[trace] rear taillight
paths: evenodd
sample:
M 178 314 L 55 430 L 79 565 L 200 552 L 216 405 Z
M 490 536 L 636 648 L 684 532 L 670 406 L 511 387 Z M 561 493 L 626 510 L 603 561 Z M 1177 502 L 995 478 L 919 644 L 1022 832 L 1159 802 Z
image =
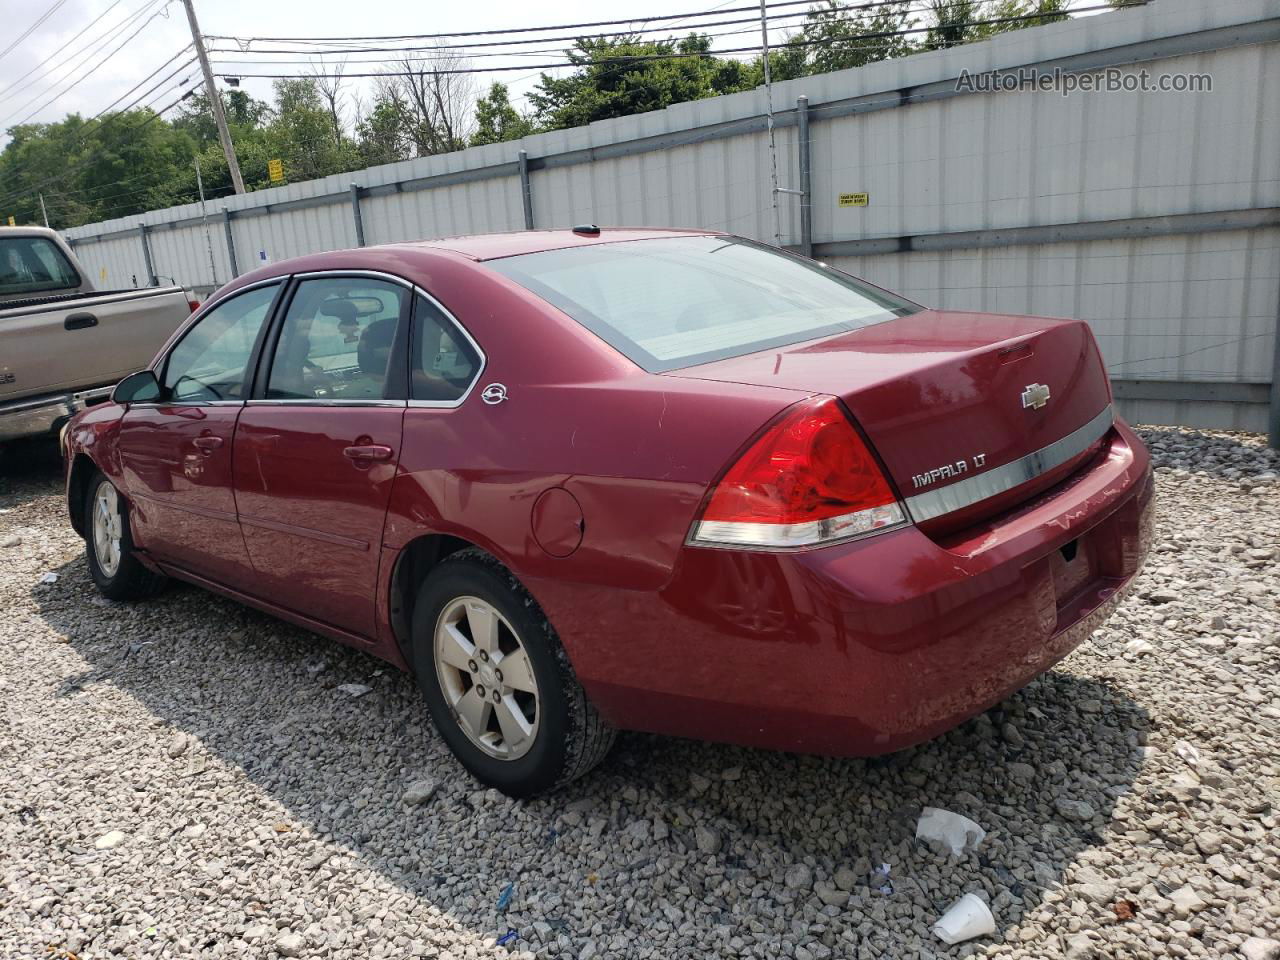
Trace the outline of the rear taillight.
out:
M 188 299 L 187 302 L 191 313 L 196 312 L 200 307 L 202 305 L 200 300 L 194 299 Z
M 815 397 L 794 405 L 756 440 L 719 481 L 689 539 L 694 544 L 770 547 L 800 547 L 842 540 L 904 524 L 906 517 L 875 458 L 833 397 Z

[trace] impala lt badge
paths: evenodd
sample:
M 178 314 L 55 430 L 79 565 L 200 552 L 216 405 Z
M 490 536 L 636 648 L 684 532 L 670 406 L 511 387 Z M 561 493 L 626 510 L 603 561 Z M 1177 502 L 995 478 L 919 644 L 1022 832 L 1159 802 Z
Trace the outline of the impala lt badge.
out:
M 507 389 L 504 384 L 498 383 L 491 383 L 485 387 L 481 393 L 481 397 L 484 403 L 491 405 L 495 405 L 500 403 L 507 399 Z
M 1047 405 L 1050 398 L 1050 388 L 1045 384 L 1034 383 L 1026 386 L 1021 395 L 1022 407 L 1028 409 L 1040 409 Z
M 961 459 L 949 464 L 945 464 L 922 473 L 913 476 L 913 487 L 918 489 L 936 482 L 941 479 L 948 479 L 957 477 L 969 471 L 971 463 L 974 470 L 981 469 L 985 466 L 986 453 L 980 453 L 966 459 Z

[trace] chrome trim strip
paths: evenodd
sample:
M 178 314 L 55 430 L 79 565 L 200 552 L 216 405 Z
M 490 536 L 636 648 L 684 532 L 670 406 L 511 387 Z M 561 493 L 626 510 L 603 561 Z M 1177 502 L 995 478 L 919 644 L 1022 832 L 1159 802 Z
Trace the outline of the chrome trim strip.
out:
M 335 407 L 394 407 L 403 408 L 407 405 L 405 400 L 366 399 L 350 398 L 336 398 L 319 397 L 315 398 L 274 398 L 252 399 L 244 402 L 248 406 L 312 406 Z
M 1100 413 L 1075 431 L 1023 457 L 964 480 L 907 498 L 905 505 L 913 521 L 920 523 L 972 505 L 1004 492 L 1058 467 L 1082 453 L 1110 430 L 1114 422 L 1114 408 L 1109 403 Z

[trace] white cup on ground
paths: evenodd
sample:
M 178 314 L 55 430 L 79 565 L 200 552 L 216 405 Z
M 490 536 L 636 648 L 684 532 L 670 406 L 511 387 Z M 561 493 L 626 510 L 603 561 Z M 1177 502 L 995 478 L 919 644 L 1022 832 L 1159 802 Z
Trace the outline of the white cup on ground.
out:
M 966 894 L 953 904 L 946 912 L 932 927 L 933 932 L 947 944 L 956 944 L 977 937 L 994 933 L 996 928 L 994 919 L 986 903 L 976 895 Z

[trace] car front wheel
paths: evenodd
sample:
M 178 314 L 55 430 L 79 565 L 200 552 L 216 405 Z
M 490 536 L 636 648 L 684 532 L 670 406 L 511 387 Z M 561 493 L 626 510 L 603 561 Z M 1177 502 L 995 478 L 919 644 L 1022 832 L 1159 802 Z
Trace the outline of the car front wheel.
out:
M 142 599 L 158 592 L 166 582 L 164 577 L 149 570 L 134 556 L 130 530 L 127 503 L 109 479 L 98 472 L 88 486 L 84 508 L 87 563 L 92 579 L 100 592 L 111 600 L 126 600 Z
M 413 667 L 437 729 L 460 762 L 481 781 L 512 796 L 525 797 L 560 786 L 586 773 L 605 757 L 616 735 L 586 698 L 552 626 L 523 586 L 493 556 L 470 548 L 445 558 L 428 576 L 419 591 L 413 618 Z

